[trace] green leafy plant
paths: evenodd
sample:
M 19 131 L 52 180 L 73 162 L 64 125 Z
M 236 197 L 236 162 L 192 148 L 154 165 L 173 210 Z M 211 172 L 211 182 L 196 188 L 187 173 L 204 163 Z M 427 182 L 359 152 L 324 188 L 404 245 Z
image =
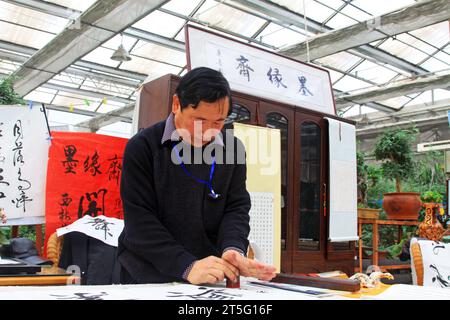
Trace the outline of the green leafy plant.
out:
M 16 93 L 15 92 L 13 86 L 13 79 L 14 78 L 8 77 L 0 81 L 0 105 L 26 104 L 25 103 L 25 101 Z
M 410 145 L 413 143 L 418 132 L 418 129 L 413 127 L 408 129 L 397 129 L 384 132 L 379 138 L 375 144 L 374 153 L 376 160 L 382 161 L 381 167 L 383 171 L 384 176 L 395 180 L 396 192 L 402 192 L 402 180 L 407 178 L 414 173 L 414 166 L 413 153 Z
M 421 196 L 421 200 L 422 202 L 433 203 L 441 203 L 443 199 L 442 193 L 441 195 L 440 193 L 433 191 L 426 191 L 428 192 L 424 192 Z

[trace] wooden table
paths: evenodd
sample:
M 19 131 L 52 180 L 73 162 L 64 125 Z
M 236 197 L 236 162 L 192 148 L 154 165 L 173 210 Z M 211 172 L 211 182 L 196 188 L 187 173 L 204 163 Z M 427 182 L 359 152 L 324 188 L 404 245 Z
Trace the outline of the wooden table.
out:
M 63 285 L 74 284 L 79 283 L 80 278 L 74 275 L 70 275 L 65 272 L 65 270 L 52 268 L 42 268 L 42 272 L 35 274 L 7 275 L 0 275 L 0 286 L 42 286 L 59 285 Z
M 359 272 L 362 272 L 363 267 L 362 250 L 363 245 L 362 242 L 362 224 L 370 224 L 373 226 L 372 245 L 372 265 L 378 266 L 379 261 L 378 257 L 379 235 L 379 226 L 386 225 L 398 225 L 398 240 L 400 243 L 402 236 L 402 230 L 401 226 L 417 226 L 421 223 L 419 221 L 407 220 L 389 220 L 367 219 L 358 218 L 359 251 Z M 400 265 L 379 266 L 384 272 L 387 269 L 405 269 L 410 268 L 410 264 L 404 264 Z

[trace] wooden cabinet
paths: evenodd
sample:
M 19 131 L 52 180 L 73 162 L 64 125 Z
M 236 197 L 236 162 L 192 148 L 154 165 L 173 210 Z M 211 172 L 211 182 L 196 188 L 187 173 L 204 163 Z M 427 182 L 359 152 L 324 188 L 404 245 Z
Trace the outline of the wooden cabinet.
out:
M 329 218 L 327 204 L 329 200 L 328 186 L 328 131 L 325 116 L 343 121 L 347 120 L 296 106 L 288 105 L 232 91 L 233 110 L 224 127 L 231 128 L 233 121 L 280 129 L 281 133 L 281 154 L 282 158 L 281 179 L 282 206 L 281 211 L 282 218 L 281 225 L 281 270 L 286 273 L 310 273 L 340 270 L 348 274 L 353 274 L 355 251 L 355 242 L 333 243 L 328 241 Z M 180 78 L 172 75 L 167 75 L 144 85 L 140 98 L 140 115 L 138 125 L 140 130 L 166 118 L 170 112 L 173 94 Z

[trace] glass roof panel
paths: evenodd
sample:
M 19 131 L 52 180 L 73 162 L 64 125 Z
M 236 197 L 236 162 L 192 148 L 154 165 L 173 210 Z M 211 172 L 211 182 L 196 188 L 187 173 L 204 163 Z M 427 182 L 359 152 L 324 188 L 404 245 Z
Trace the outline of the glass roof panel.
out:
M 4 60 L 0 59 L 0 73 L 7 74 L 9 74 L 13 72 L 19 67 L 20 67 L 20 64 L 8 60 Z
M 188 0 L 190 1 L 182 0 L 172 0 L 166 4 L 162 6 L 162 8 L 181 14 L 186 15 L 190 14 L 201 1 L 197 0 Z
M 343 51 L 335 54 L 331 55 L 315 60 L 316 61 L 320 64 L 327 66 L 333 67 L 343 71 L 345 71 L 352 67 L 354 65 L 362 59 L 352 54 Z
M 408 105 L 427 104 L 432 104 L 433 100 L 433 96 L 432 95 L 431 90 L 427 90 L 429 91 L 425 91 L 417 95 L 414 96 L 416 97 L 406 104 L 404 105 Z
M 74 125 L 80 122 L 85 121 L 90 119 L 91 117 L 83 115 L 72 113 L 74 112 L 65 112 L 54 110 L 48 110 L 48 115 L 49 125 L 52 126 L 56 126 L 65 125 L 67 124 Z
M 24 97 L 24 100 L 49 104 L 53 100 L 54 96 L 54 94 L 40 91 L 41 90 L 35 90 L 31 92 Z
M 82 109 L 86 110 L 85 105 L 84 99 L 80 99 L 73 97 L 70 96 L 70 93 L 63 93 L 64 95 L 59 94 L 55 96 L 54 101 L 53 99 L 52 104 L 69 107 L 71 105 L 73 105 L 75 109 Z M 92 111 L 94 110 L 92 107 L 87 110 Z
M 450 65 L 443 62 L 434 58 L 431 58 L 429 59 L 420 65 L 422 67 L 427 70 L 431 72 L 434 72 L 447 69 L 450 68 Z
M 347 118 L 354 116 L 357 116 L 361 114 L 364 114 L 371 113 L 379 111 L 377 110 L 363 105 L 361 106 L 357 104 L 353 106 L 345 112 L 343 116 Z
M 270 23 L 261 33 L 257 38 L 259 40 L 265 43 L 277 48 L 281 48 L 303 42 L 307 37 L 299 33 L 283 27 L 273 23 Z
M 17 44 L 39 49 L 45 45 L 51 40 L 55 37 L 55 35 L 41 31 L 35 30 L 20 26 L 15 25 L 11 23 L 0 21 L 0 40 L 2 40 Z
M 173 38 L 180 29 L 182 28 L 186 21 L 185 20 L 163 12 L 156 10 L 134 24 L 133 26 L 140 29 L 166 37 Z
M 30 9 L 20 6 L 4 2 L 0 2 L 0 19 L 4 21 L 8 21 L 14 23 L 52 33 L 58 33 L 63 30 L 68 23 L 67 19 L 62 18 L 48 14 L 43 13 Z
M 419 50 L 430 55 L 434 53 L 437 49 L 423 41 L 420 38 L 414 37 L 406 33 L 395 36 L 397 39 L 402 41 L 402 42 Z
M 404 7 L 414 4 L 416 2 L 413 0 L 406 0 L 384 1 L 380 2 L 380 1 L 356 0 L 352 0 L 351 4 L 364 10 L 368 12 L 374 16 L 379 16 L 385 13 L 391 12 Z
M 322 22 L 330 16 L 335 11 L 323 5 L 316 1 L 312 0 L 306 0 L 305 2 L 306 12 L 306 16 L 318 22 Z M 305 12 L 305 8 L 303 8 L 303 1 L 281 0 L 271 0 L 271 1 L 290 10 L 302 15 L 302 17 Z
M 96 133 L 101 134 L 113 136 L 126 138 L 130 138 L 131 137 L 131 133 L 132 127 L 131 123 L 121 122 L 117 122 L 103 127 L 99 130 Z
M 333 29 L 339 29 L 347 27 L 356 23 L 357 23 L 357 21 L 342 14 L 338 13 L 332 19 L 326 23 L 327 26 Z
M 83 1 L 77 0 L 45 0 L 45 2 L 49 2 L 53 3 L 69 8 L 83 12 L 96 2 L 98 0 L 81 0 Z
M 101 47 L 98 47 L 83 57 L 82 60 L 84 60 L 93 62 L 113 67 L 117 67 L 120 63 L 120 62 L 110 59 L 113 54 L 115 50 L 105 48 Z
M 337 81 L 339 79 L 344 76 L 344 74 L 333 70 L 327 69 L 329 72 L 331 80 L 331 83 L 333 83 Z M 323 68 L 322 65 L 321 67 Z
M 408 61 L 413 63 L 417 63 L 428 57 L 428 55 L 414 48 L 399 41 L 390 38 L 378 47 L 396 56 L 404 59 Z
M 357 67 L 350 72 L 358 77 L 363 78 L 378 84 L 386 83 L 395 76 L 397 75 L 397 73 L 389 69 L 379 65 L 371 62 L 366 60 Z
M 186 56 L 184 52 L 182 52 L 162 46 L 156 44 L 150 43 L 140 40 L 135 47 L 130 53 L 134 55 L 139 56 L 144 58 L 155 59 L 159 61 L 163 61 L 172 64 L 182 67 L 186 65 Z
M 361 22 L 364 21 L 374 18 L 371 15 L 365 12 L 359 8 L 350 4 L 348 4 L 340 11 L 348 17 L 350 17 Z
M 434 99 L 435 101 L 444 100 L 450 99 L 450 90 L 438 89 L 434 89 L 433 91 Z
M 177 74 L 182 69 L 180 68 L 165 64 L 156 62 L 146 59 L 140 58 L 132 55 L 132 60 L 124 63 L 120 67 L 120 69 L 128 70 L 138 72 L 142 74 L 150 75 L 154 75 L 157 77 L 170 73 Z
M 409 32 L 415 36 L 425 41 L 438 48 L 440 48 L 447 44 L 448 44 L 450 38 L 449 23 L 448 21 L 444 21 L 439 23 Z
M 381 101 L 376 101 L 379 103 L 393 108 L 398 109 L 410 101 L 410 98 L 409 98 L 405 96 L 400 96 L 402 97 L 397 97 Z
M 106 104 L 102 104 L 98 109 L 97 112 L 102 113 L 106 113 L 120 108 L 125 106 L 125 104 L 123 103 L 113 101 L 109 101 L 109 99 Z
M 126 87 L 117 85 L 110 82 L 94 82 L 90 80 L 86 80 L 80 88 L 81 89 L 94 92 L 101 93 L 108 95 L 113 95 L 118 97 L 127 98 L 135 92 L 134 88 Z
M 340 80 L 336 83 L 333 84 L 333 88 L 345 92 L 349 92 L 360 89 L 367 88 L 372 85 L 368 83 L 355 78 L 348 76 L 346 76 Z
M 203 5 L 195 16 L 195 18 L 207 23 L 212 26 L 220 28 L 249 37 L 253 36 L 266 21 L 265 20 L 217 2 L 215 6 L 205 3 L 208 9 L 209 10 L 204 10 Z
M 335 9 L 333 10 L 337 10 L 346 3 L 343 2 L 345 1 L 340 0 L 315 0 L 315 2 L 319 3 L 326 6 Z

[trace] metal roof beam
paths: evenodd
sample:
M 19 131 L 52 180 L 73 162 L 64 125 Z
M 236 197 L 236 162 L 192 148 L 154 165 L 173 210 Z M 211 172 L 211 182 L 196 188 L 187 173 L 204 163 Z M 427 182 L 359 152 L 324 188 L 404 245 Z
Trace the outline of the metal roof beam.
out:
M 56 74 L 62 71 L 79 59 L 132 24 L 167 2 L 168 0 L 112 0 L 108 1 L 98 1 L 82 14 L 77 20 L 80 24 L 74 23 L 73 25 L 66 28 L 46 45 L 33 55 L 29 60 L 13 73 L 14 88 L 19 95 L 24 96 L 50 79 Z
M 99 75 L 103 75 L 107 77 L 109 76 L 102 73 L 106 73 L 112 76 L 118 76 L 111 79 L 118 79 L 123 78 L 123 80 L 130 80 L 135 82 L 140 83 L 146 79 L 146 75 L 124 70 L 114 68 L 87 61 L 80 60 L 71 65 L 77 67 L 86 68 L 95 71 L 99 71 Z M 39 50 L 3 41 L 0 40 L 0 50 L 4 50 L 13 52 L 18 53 L 22 56 L 17 55 L 17 59 L 21 59 L 16 62 L 24 62 L 31 56 Z M 23 55 L 27 55 L 25 61 L 23 61 Z M 63 72 L 68 72 L 66 68 Z M 2 53 L 6 55 L 6 52 Z
M 418 78 L 415 80 L 403 81 L 390 86 L 375 89 L 360 93 L 341 96 L 336 98 L 336 108 L 341 109 L 348 106 L 356 104 L 364 104 L 375 101 L 383 101 L 389 99 L 414 93 L 440 88 L 446 88 L 450 86 L 450 74 L 443 75 L 435 75 L 427 77 Z
M 101 128 L 107 125 L 121 121 L 124 121 L 124 118 L 129 117 L 131 120 L 131 115 L 135 107 L 135 103 L 130 103 L 130 104 L 104 114 L 94 116 L 93 118 L 79 123 L 74 126 L 80 127 L 89 128 L 91 132 L 96 132 Z
M 311 60 L 316 59 L 330 55 L 334 53 L 346 50 L 388 37 L 418 29 L 450 19 L 450 7 L 447 0 L 429 0 L 419 2 L 414 4 L 366 21 L 352 25 L 348 27 L 331 31 L 321 35 L 308 39 L 309 55 Z M 282 50 L 282 53 L 301 60 L 305 60 L 307 55 L 307 45 L 305 41 Z M 375 48 L 371 47 L 369 48 L 363 48 L 369 55 L 373 55 Z
M 282 25 L 292 25 L 305 30 L 305 20 L 303 16 L 284 7 L 264 0 L 227 0 L 227 2 L 235 2 L 272 17 L 278 19 Z M 420 74 L 428 72 L 424 69 L 372 46 L 366 44 L 358 47 L 353 47 L 353 49 L 365 55 L 369 55 L 382 63 L 388 64 L 412 74 Z M 318 34 L 326 33 L 317 37 L 320 38 L 327 36 L 327 34 L 334 30 L 307 17 L 306 22 L 308 31 Z M 306 48 L 306 42 L 301 43 L 279 51 L 280 53 L 306 62 L 306 57 L 303 55 L 299 58 L 295 48 L 305 46 Z M 344 50 L 336 47 L 334 50 L 326 50 L 328 55 Z M 335 42 L 328 42 L 323 48 L 317 51 L 324 50 L 328 46 L 334 47 Z M 309 44 L 315 38 L 307 40 Z M 314 60 L 313 56 L 310 56 L 310 60 Z M 372 40 L 363 42 L 370 43 Z M 444 2 L 446 0 L 435 0 Z M 383 15 L 380 20 L 383 21 Z M 361 25 L 356 23 L 356 26 Z M 387 37 L 384 34 L 383 38 Z

